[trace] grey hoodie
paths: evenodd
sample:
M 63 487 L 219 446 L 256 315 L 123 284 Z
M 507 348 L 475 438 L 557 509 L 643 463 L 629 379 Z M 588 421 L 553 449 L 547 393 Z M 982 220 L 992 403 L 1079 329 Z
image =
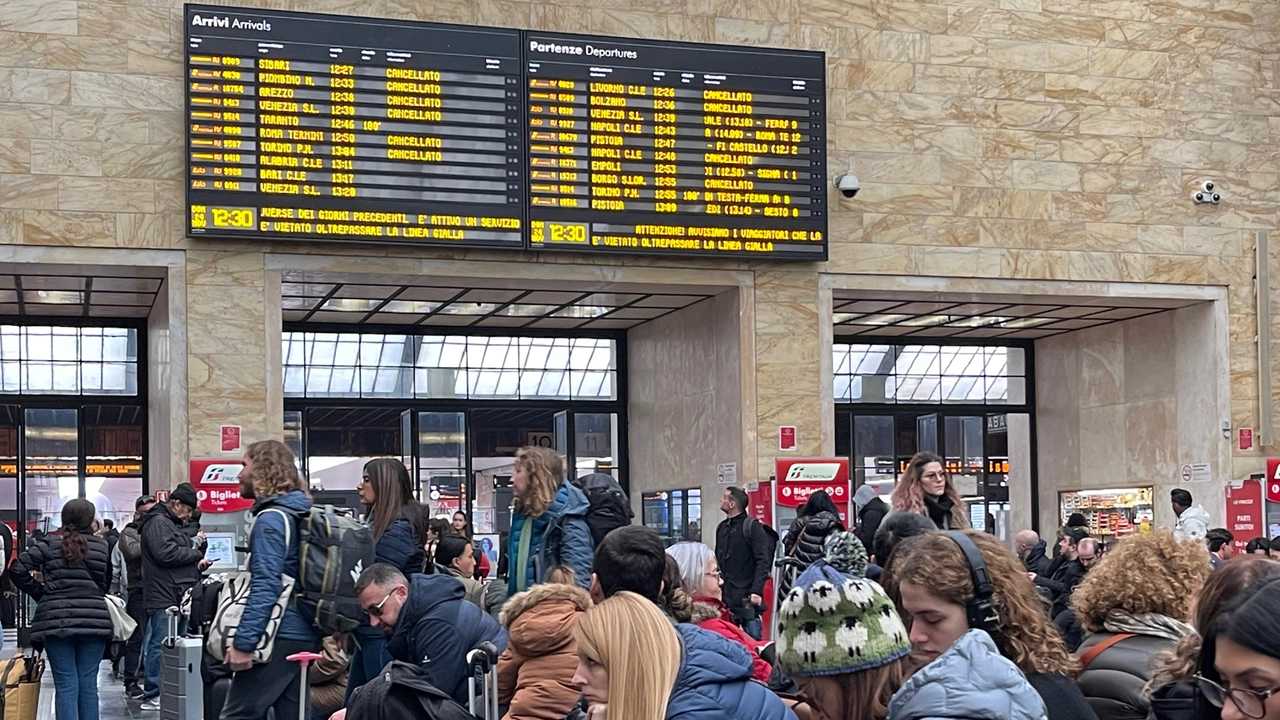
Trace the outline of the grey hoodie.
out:
M 945 652 L 919 670 L 893 695 L 888 708 L 888 720 L 1046 720 L 1046 710 L 1042 699 L 1012 662 L 1001 656 L 989 635 L 982 630 L 969 630 Z

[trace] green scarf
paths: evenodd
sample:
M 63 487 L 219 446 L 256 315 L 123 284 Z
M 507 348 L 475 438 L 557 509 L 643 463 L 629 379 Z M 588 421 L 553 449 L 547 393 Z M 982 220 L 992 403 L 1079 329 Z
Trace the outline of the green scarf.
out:
M 527 569 L 529 565 L 529 558 L 533 529 L 533 518 L 526 515 L 523 519 L 521 534 L 517 549 L 515 586 L 517 592 L 527 590 Z

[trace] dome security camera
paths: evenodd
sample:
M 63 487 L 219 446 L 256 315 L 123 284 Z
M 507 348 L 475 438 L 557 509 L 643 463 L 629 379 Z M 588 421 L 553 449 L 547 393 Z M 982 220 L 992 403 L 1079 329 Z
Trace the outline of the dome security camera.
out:
M 1212 181 L 1204 181 L 1201 185 L 1201 189 L 1192 193 L 1190 198 L 1197 204 L 1203 204 L 1208 203 L 1217 205 L 1223 197 L 1216 190 L 1216 183 Z
M 855 174 L 851 172 L 846 172 L 834 178 L 833 184 L 841 193 L 845 198 L 854 198 L 861 189 L 860 182 Z

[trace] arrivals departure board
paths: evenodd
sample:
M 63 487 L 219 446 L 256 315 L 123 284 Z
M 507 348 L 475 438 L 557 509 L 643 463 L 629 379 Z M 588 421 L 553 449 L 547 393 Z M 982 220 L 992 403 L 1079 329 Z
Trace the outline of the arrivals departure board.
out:
M 400 242 L 430 245 L 524 247 L 524 154 L 519 31 L 205 6 L 186 5 L 189 234 L 204 235 Z
M 825 59 L 822 54 L 528 32 L 526 36 L 530 188 L 529 221 L 531 248 L 635 253 L 772 256 L 819 260 L 826 259 Z
M 597 37 L 267 10 L 186 5 L 188 235 L 198 237 L 322 240 L 658 255 L 823 260 L 827 258 L 825 60 L 823 53 Z

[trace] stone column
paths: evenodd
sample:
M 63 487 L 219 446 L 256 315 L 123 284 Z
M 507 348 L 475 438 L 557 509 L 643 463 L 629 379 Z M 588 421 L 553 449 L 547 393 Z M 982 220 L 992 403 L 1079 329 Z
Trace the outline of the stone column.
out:
M 773 472 L 775 459 L 779 457 L 823 456 L 835 452 L 832 434 L 834 423 L 831 380 L 831 292 L 820 287 L 818 272 L 757 271 L 754 292 L 755 397 L 756 401 L 754 468 L 746 467 L 744 481 L 767 480 Z M 779 430 L 780 426 L 796 426 L 797 446 L 794 452 L 779 452 Z
M 241 425 L 244 445 L 266 438 L 283 438 L 280 272 L 265 270 L 262 252 L 224 252 L 199 250 L 187 252 L 189 450 L 192 457 L 232 457 L 220 451 L 220 426 Z

